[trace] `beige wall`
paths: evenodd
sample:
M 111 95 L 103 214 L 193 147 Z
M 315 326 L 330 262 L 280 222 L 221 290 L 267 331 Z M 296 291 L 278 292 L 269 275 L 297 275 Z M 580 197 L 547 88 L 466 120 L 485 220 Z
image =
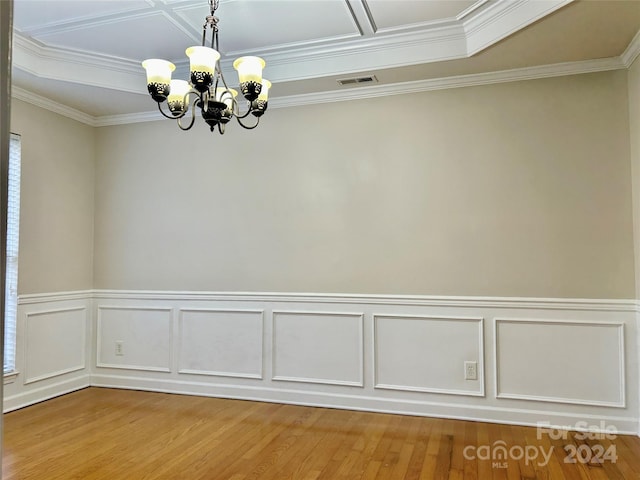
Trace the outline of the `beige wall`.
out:
M 629 115 L 630 145 L 630 152 L 632 179 L 632 194 L 635 256 L 635 272 L 636 298 L 640 300 L 640 57 L 636 59 L 628 71 L 628 93 Z M 640 331 L 637 338 L 637 345 L 640 346 Z M 638 319 L 638 313 L 636 313 L 636 319 Z M 640 424 L 638 433 L 640 436 Z
M 94 169 L 95 159 L 95 129 L 38 107 L 13 99 L 11 129 L 22 136 L 21 226 L 20 231 L 19 292 L 23 294 L 91 289 L 92 285 Z
M 261 127 L 249 133 L 232 124 L 224 137 L 210 134 L 202 122 L 185 134 L 169 121 L 100 128 L 97 135 L 94 282 L 95 288 L 249 291 L 282 291 L 608 298 L 634 298 L 634 277 L 627 88 L 627 72 L 619 71 L 268 111 Z
M 636 298 L 640 298 L 640 59 L 636 59 L 628 71 L 628 90 L 629 112 L 630 146 L 631 165 L 633 188 L 633 205 L 635 256 L 636 294 Z

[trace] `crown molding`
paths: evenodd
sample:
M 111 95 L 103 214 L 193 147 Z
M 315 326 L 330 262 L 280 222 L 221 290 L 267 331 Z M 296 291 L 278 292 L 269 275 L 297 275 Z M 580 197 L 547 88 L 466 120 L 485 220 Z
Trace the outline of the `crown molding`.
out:
M 25 37 L 14 31 L 13 42 L 13 66 L 36 77 L 62 81 L 103 88 L 114 89 L 131 93 L 141 93 L 140 80 L 144 78 L 137 64 L 129 60 L 83 51 L 48 47 Z
M 492 72 L 405 82 L 393 84 L 351 88 L 344 90 L 336 90 L 327 92 L 279 97 L 269 100 L 269 109 L 283 108 L 363 99 L 447 89 L 503 83 L 607 71 L 622 69 L 626 68 L 620 57 L 614 57 L 603 59 L 565 63 Z M 164 120 L 156 110 L 152 111 L 131 114 L 104 116 L 95 118 L 95 126 L 106 126 Z
M 618 56 L 613 58 L 574 62 L 517 69 L 423 80 L 384 85 L 371 86 L 311 94 L 275 98 L 269 101 L 269 108 L 283 108 L 306 105 L 372 98 L 385 96 L 416 93 L 431 91 L 494 84 L 597 72 L 616 70 L 625 68 Z
M 49 99 L 16 86 L 11 86 L 11 94 L 14 99 L 17 99 L 52 112 L 56 113 L 84 124 L 94 127 L 98 126 L 99 123 L 97 118 L 75 109 Z
M 384 96 L 415 93 L 439 90 L 502 83 L 587 73 L 614 70 L 624 68 L 620 61 L 616 58 L 591 61 L 574 62 L 544 66 L 448 77 L 384 85 L 373 86 L 326 92 L 277 98 L 270 100 L 270 108 L 282 108 L 305 105 L 371 98 Z
M 463 22 L 467 43 L 467 56 L 471 56 L 485 49 L 519 30 L 569 4 L 575 0 L 513 0 L 506 2 L 496 2 L 483 9 L 479 10 L 475 15 L 471 16 Z
M 362 38 L 347 42 L 330 45 L 306 46 L 284 51 L 276 51 L 264 54 L 269 63 L 269 79 L 275 83 L 281 83 L 335 75 L 345 75 L 359 71 L 371 71 L 383 68 L 390 68 L 466 58 L 466 41 L 463 28 L 459 25 L 451 25 L 420 32 L 407 32 L 373 38 Z M 226 58 L 222 63 L 223 71 L 231 71 L 232 60 Z
M 463 20 L 477 10 L 489 3 L 490 0 L 478 0 L 473 4 L 468 7 L 456 16 L 456 20 Z
M 157 109 L 152 111 L 128 114 L 112 115 L 95 117 L 96 126 L 99 127 L 119 125 L 136 123 L 140 123 L 163 120 L 166 117 L 162 117 Z
M 347 41 L 305 42 L 294 45 L 283 45 L 263 50 L 260 54 L 268 58 L 271 82 L 280 83 L 332 75 L 342 75 L 355 72 L 466 58 L 498 41 L 574 0 L 498 0 L 492 3 L 479 3 L 459 19 L 434 24 L 416 32 L 414 24 L 401 31 L 381 32 L 373 36 L 355 38 Z M 137 61 L 85 51 L 49 47 L 33 41 L 16 31 L 14 38 L 13 63 L 15 67 L 38 77 L 134 93 L 144 93 L 144 74 Z M 231 71 L 232 60 L 226 58 L 221 63 L 224 71 Z M 229 52 L 228 57 L 247 54 L 240 52 Z
M 636 34 L 628 46 L 620 57 L 621 61 L 627 69 L 631 66 L 640 53 L 640 31 L 636 33 Z

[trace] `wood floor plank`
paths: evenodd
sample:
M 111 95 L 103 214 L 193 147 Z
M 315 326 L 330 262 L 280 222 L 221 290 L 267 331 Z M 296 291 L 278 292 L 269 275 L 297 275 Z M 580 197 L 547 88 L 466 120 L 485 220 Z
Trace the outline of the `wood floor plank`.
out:
M 414 422 L 417 426 L 415 439 L 415 443 L 413 447 L 412 454 L 409 460 L 405 474 L 404 480 L 418 480 L 420 477 L 422 469 L 423 459 L 427 450 L 428 443 L 430 432 L 432 426 L 431 422 Z
M 477 423 L 469 421 L 465 422 L 463 455 L 464 459 L 463 472 L 465 480 L 478 480 L 478 468 L 477 459 L 473 459 L 471 453 L 475 453 L 473 449 L 477 447 Z
M 381 415 L 376 417 L 376 422 L 367 422 L 362 431 L 360 438 L 355 444 L 355 448 L 358 458 L 349 472 L 345 474 L 344 478 L 353 479 L 375 478 L 382 464 L 377 462 L 372 463 L 372 457 L 385 433 L 388 426 L 393 416 L 389 415 Z
M 296 460 L 297 465 L 294 474 L 295 479 L 306 475 L 307 471 L 317 472 L 317 479 L 325 478 L 323 470 L 330 461 L 341 444 L 342 438 L 348 433 L 357 420 L 353 417 L 345 421 L 341 417 L 337 423 L 334 418 L 323 417 L 313 429 L 314 435 L 308 435 L 318 439 L 318 441 L 308 452 L 307 456 Z
M 560 440 L 537 434 L 535 428 L 421 417 L 371 413 L 299 406 L 100 388 L 89 388 L 4 415 L 4 439 L 3 478 L 7 480 L 317 480 L 457 480 L 517 480 L 598 480 L 609 479 L 640 480 L 640 439 L 634 436 L 619 436 L 614 439 L 582 439 L 574 433 Z M 509 458 L 502 465 L 476 455 L 480 447 L 500 444 L 508 449 L 531 447 L 551 453 L 548 463 Z M 567 463 L 565 447 L 570 444 L 589 456 L 601 447 L 614 449 L 618 457 L 609 460 Z

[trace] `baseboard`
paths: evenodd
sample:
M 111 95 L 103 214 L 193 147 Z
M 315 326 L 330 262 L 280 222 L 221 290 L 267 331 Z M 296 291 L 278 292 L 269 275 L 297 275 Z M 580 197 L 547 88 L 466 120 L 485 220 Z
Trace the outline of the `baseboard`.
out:
M 86 374 L 81 376 L 53 383 L 46 386 L 29 390 L 12 396 L 4 397 L 3 412 L 6 413 L 25 407 L 91 386 L 90 379 L 90 375 Z
M 547 424 L 552 428 L 563 428 L 574 429 L 573 426 L 587 425 L 590 430 L 597 430 L 600 425 L 615 426 L 617 433 L 636 435 L 638 431 L 638 419 L 625 417 L 584 415 L 563 412 L 543 411 L 436 402 L 413 401 L 397 398 L 376 398 L 368 396 L 267 388 L 269 387 L 219 384 L 168 379 L 164 380 L 118 375 L 94 374 L 91 378 L 91 386 L 223 398 L 339 409 L 451 419 L 536 427 L 543 423 Z

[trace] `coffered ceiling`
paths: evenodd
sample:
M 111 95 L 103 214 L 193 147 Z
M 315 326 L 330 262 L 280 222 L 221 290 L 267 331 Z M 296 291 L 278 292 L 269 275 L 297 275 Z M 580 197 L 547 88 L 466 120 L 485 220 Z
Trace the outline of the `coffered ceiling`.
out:
M 218 11 L 223 71 L 232 84 L 237 79 L 230 63 L 239 56 L 250 54 L 262 56 L 268 63 L 264 75 L 274 83 L 270 104 L 277 106 L 412 91 L 539 76 L 621 68 L 635 57 L 638 48 L 633 40 L 640 27 L 640 0 L 613 1 L 525 0 L 221 0 Z M 14 0 L 13 95 L 95 125 L 139 121 L 159 115 L 146 92 L 145 76 L 140 64 L 145 58 L 165 58 L 178 66 L 174 78 L 188 78 L 188 62 L 184 53 L 187 47 L 200 44 L 203 20 L 209 13 L 208 0 Z M 365 75 L 375 75 L 376 83 L 341 86 L 337 80 Z

